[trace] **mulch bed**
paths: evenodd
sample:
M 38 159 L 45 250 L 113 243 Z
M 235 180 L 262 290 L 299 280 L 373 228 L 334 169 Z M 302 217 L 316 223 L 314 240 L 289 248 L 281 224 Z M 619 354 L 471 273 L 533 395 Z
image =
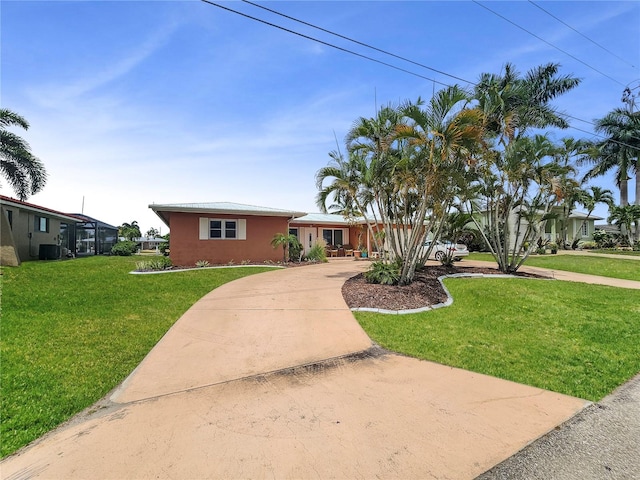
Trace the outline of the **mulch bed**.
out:
M 501 274 L 496 268 L 428 266 L 416 273 L 413 283 L 407 286 L 392 286 L 367 283 L 363 274 L 359 274 L 347 280 L 342 288 L 343 297 L 350 308 L 375 308 L 395 311 L 421 308 L 445 302 L 448 297 L 437 278 L 443 275 L 448 275 L 460 273 L 489 274 Z M 530 277 L 537 277 L 539 276 L 518 271 L 517 276 Z

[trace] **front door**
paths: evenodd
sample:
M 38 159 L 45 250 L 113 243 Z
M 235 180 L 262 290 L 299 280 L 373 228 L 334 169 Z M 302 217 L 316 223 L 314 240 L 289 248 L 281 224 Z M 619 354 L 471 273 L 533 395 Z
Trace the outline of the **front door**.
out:
M 310 249 L 314 246 L 317 240 L 317 228 L 306 227 L 301 229 L 303 234 L 302 241 L 304 248 L 304 253 L 308 253 Z

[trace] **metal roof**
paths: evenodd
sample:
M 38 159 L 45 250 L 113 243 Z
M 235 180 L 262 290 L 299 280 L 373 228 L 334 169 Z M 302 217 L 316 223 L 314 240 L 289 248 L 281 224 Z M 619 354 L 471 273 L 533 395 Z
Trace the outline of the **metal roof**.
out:
M 352 220 L 347 220 L 344 216 L 337 214 L 310 213 L 292 220 L 291 224 L 334 224 L 347 225 L 364 223 L 364 218 L 356 218 Z
M 152 204 L 148 206 L 157 214 L 160 212 L 197 212 L 208 213 L 233 214 L 268 216 L 299 217 L 306 214 L 303 212 L 251 205 L 228 202 L 211 202 L 207 203 L 189 203 L 167 204 Z
M 569 218 L 583 219 L 587 219 L 588 214 L 580 211 L 573 211 L 569 216 Z M 591 214 L 588 218 L 591 220 L 602 220 L 605 218 L 597 216 Z

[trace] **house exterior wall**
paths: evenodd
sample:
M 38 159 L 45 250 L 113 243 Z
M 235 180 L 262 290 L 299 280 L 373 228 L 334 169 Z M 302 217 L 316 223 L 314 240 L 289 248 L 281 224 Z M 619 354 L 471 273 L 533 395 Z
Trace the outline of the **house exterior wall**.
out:
M 213 264 L 226 264 L 232 261 L 237 264 L 248 260 L 252 262 L 277 261 L 282 261 L 282 248 L 275 249 L 270 245 L 275 233 L 288 233 L 288 217 L 256 216 L 182 212 L 171 212 L 169 221 L 171 230 L 170 249 L 170 259 L 174 265 L 193 265 L 200 260 L 206 260 Z M 200 228 L 201 218 L 228 220 L 245 220 L 246 239 L 200 239 Z
M 11 231 L 16 253 L 19 261 L 33 260 L 39 258 L 39 250 L 41 244 L 53 244 L 58 245 L 60 240 L 61 220 L 44 212 L 35 212 L 19 208 L 18 206 L 8 205 L 4 205 L 2 211 L 6 218 L 11 215 Z M 48 226 L 47 231 L 43 232 L 39 231 L 35 228 L 36 217 L 47 218 Z
M 7 213 L 3 207 L 0 207 L 0 265 L 5 266 L 19 266 L 21 262 L 16 250 L 12 230 L 8 218 Z
M 323 230 L 342 230 L 342 241 L 340 245 L 350 245 L 354 248 L 358 248 L 358 240 L 360 230 L 358 226 L 351 226 L 343 224 L 316 224 L 297 222 L 290 223 L 290 228 L 295 228 L 299 231 L 297 236 L 304 248 L 305 253 L 309 251 L 319 239 L 323 239 Z M 366 231 L 363 230 L 362 240 L 364 245 L 366 245 Z

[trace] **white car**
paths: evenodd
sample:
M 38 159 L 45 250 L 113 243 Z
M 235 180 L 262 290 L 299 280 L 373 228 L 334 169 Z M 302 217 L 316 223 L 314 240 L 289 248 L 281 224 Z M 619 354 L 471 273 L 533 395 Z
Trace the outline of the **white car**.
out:
M 456 260 L 461 260 L 461 258 L 470 255 L 466 245 L 462 244 L 445 243 L 438 241 L 436 241 L 430 254 L 428 259 L 434 259 L 440 261 L 445 258 L 446 255 L 451 255 Z M 432 242 L 433 241 L 426 241 L 423 246 L 424 252 L 428 249 Z

